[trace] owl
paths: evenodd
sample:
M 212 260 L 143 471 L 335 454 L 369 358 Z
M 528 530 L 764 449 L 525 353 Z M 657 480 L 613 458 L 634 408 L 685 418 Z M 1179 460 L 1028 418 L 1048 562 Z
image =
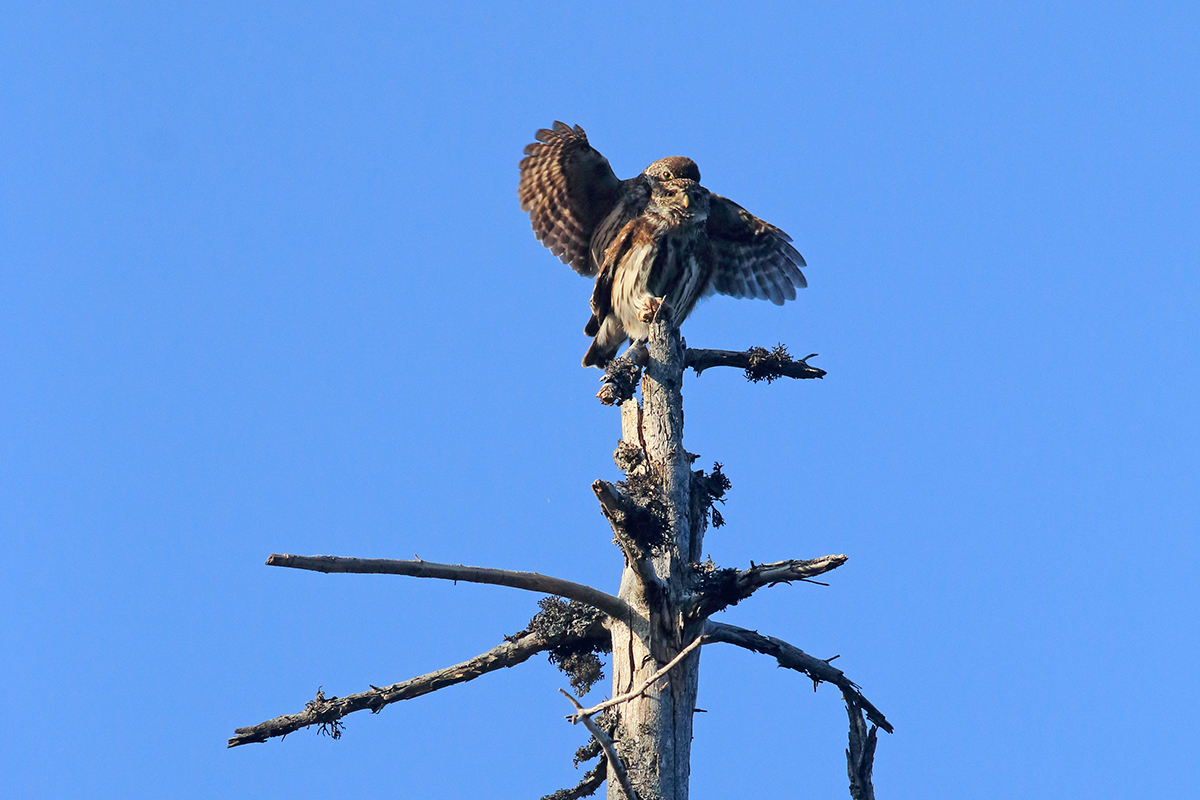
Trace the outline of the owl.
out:
M 686 178 L 663 180 L 651 178 L 650 196 L 641 214 L 625 224 L 605 251 L 593 292 L 591 317 L 584 331 L 594 339 L 583 360 L 583 365 L 603 367 L 627 339 L 646 340 L 650 325 L 661 303 L 667 302 L 680 322 L 688 316 L 710 283 L 714 266 L 713 254 L 707 231 L 707 221 L 710 208 L 709 194 L 694 180 Z
M 800 268 L 807 265 L 785 232 L 749 213 L 739 205 L 700 186 L 700 171 L 693 160 L 676 155 L 653 162 L 642 174 L 627 180 L 618 179 L 605 158 L 589 145 L 584 129 L 555 122 L 553 128 L 539 130 L 520 163 L 519 198 L 522 210 L 528 212 L 537 239 L 579 274 L 597 278 L 592 297 L 592 316 L 584 330 L 594 340 L 582 363 L 603 368 L 627 339 L 644 340 L 653 314 L 665 299 L 671 306 L 676 324 L 681 324 L 701 297 L 717 293 L 731 296 L 767 299 L 778 305 L 796 297 L 796 289 L 807 285 Z

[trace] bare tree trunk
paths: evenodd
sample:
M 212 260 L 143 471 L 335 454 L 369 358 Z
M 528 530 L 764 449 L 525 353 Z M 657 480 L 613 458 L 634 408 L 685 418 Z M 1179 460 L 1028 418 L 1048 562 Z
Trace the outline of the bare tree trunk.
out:
M 650 358 L 642 382 L 644 411 L 634 399 L 622 404 L 623 440 L 643 453 L 646 459 L 638 468 L 660 485 L 667 535 L 664 547 L 650 558 L 659 584 L 650 586 L 627 562 L 618 596 L 649 621 L 649 630 L 640 638 L 623 625 L 613 624 L 613 696 L 621 694 L 642 683 L 701 633 L 704 621 L 686 621 L 682 609 L 691 588 L 691 564 L 700 552 L 703 524 L 693 525 L 691 510 L 691 457 L 683 447 L 682 383 L 684 354 L 680 335 L 664 312 L 652 327 L 649 345 Z M 615 742 L 641 800 L 687 800 L 692 726 L 697 691 L 700 648 L 696 649 L 664 679 L 651 686 L 643 695 L 622 704 Z M 620 800 L 625 794 L 617 781 L 608 781 L 609 800 Z

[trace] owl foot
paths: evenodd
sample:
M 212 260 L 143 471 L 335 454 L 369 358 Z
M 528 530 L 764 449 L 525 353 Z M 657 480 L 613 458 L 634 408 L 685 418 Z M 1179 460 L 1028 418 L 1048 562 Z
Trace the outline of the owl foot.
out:
M 663 298 L 652 297 L 648 297 L 642 301 L 638 316 L 639 321 L 647 323 L 653 322 L 663 301 Z

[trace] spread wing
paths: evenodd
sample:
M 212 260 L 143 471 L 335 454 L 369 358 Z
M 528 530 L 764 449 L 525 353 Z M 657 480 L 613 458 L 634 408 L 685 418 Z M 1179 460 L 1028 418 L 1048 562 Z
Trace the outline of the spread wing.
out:
M 804 288 L 808 283 L 799 268 L 807 265 L 804 259 L 792 245 L 790 236 L 778 228 L 756 217 L 734 202 L 710 192 L 710 210 L 707 227 L 715 258 L 715 270 L 706 294 L 718 293 L 740 298 L 766 299 L 778 305 L 796 298 L 796 288 Z
M 624 183 L 618 179 L 605 158 L 588 144 L 586 134 L 580 126 L 571 127 L 557 120 L 552 129 L 540 129 L 536 135 L 537 141 L 524 148 L 526 156 L 520 163 L 519 198 L 522 210 L 528 212 L 536 237 L 554 254 L 580 274 L 591 277 L 597 273 L 599 260 L 590 253 L 594 232 L 619 205 Z M 609 235 L 615 236 L 619 227 Z

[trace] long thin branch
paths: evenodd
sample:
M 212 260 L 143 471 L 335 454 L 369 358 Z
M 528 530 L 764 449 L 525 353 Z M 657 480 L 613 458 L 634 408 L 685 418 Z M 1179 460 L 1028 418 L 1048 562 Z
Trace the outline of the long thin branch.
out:
M 330 725 L 348 714 L 365 709 L 377 712 L 386 705 L 430 693 L 451 685 L 472 680 L 492 671 L 520 664 L 536 654 L 550 649 L 578 636 L 569 632 L 549 637 L 537 632 L 523 631 L 505 642 L 467 661 L 385 687 L 374 687 L 370 690 L 338 698 L 324 698 L 323 693 L 318 693 L 317 699 L 308 703 L 306 710 L 300 713 L 280 716 L 253 726 L 236 729 L 235 736 L 228 740 L 228 748 L 261 742 L 316 724 Z
M 862 695 L 860 688 L 827 661 L 813 657 L 785 641 L 735 626 L 709 620 L 705 622 L 704 634 L 708 640 L 727 643 L 775 657 L 780 666 L 806 673 L 816 683 L 828 682 L 841 688 L 844 697 L 851 699 L 864 710 L 871 721 L 890 734 L 894 729 L 881 712 Z
M 599 610 L 612 617 L 631 623 L 641 617 L 632 607 L 619 598 L 586 585 L 536 573 L 437 563 L 419 560 L 371 559 L 330 556 L 305 556 L 285 554 L 272 554 L 265 563 L 269 566 L 277 566 L 331 573 L 390 574 L 507 586 L 578 600 Z
M 627 771 L 616 750 L 611 738 L 590 716 L 581 716 L 577 713 L 578 721 L 582 722 L 602 748 L 608 764 L 617 778 L 628 800 L 639 800 L 638 795 L 631 784 Z M 561 693 L 568 699 L 577 710 L 582 712 L 582 706 L 577 700 L 564 690 L 560 689 Z
M 799 580 L 806 580 L 840 567 L 848 560 L 847 555 L 837 554 L 806 560 L 796 559 L 756 565 L 740 571 L 730 580 L 713 581 L 709 589 L 698 594 L 689 613 L 694 617 L 706 618 L 749 597 L 759 588 Z
M 693 368 L 698 375 L 708 368 L 719 366 L 739 368 L 747 371 L 747 377 L 755 381 L 765 379 L 769 381 L 779 377 L 789 377 L 797 379 L 822 378 L 827 374 L 825 370 L 808 365 L 805 360 L 817 354 L 812 354 L 802 359 L 793 359 L 786 354 L 786 349 L 777 348 L 773 351 L 755 347 L 745 351 L 737 351 L 688 348 L 686 352 L 686 366 Z
M 703 636 L 697 636 L 691 643 L 684 648 L 669 662 L 644 681 L 640 686 L 631 691 L 608 700 L 586 710 L 579 708 L 575 714 L 567 717 L 573 724 L 582 721 L 583 717 L 590 717 L 609 708 L 639 697 L 657 681 L 666 675 L 690 653 L 702 644 Z

